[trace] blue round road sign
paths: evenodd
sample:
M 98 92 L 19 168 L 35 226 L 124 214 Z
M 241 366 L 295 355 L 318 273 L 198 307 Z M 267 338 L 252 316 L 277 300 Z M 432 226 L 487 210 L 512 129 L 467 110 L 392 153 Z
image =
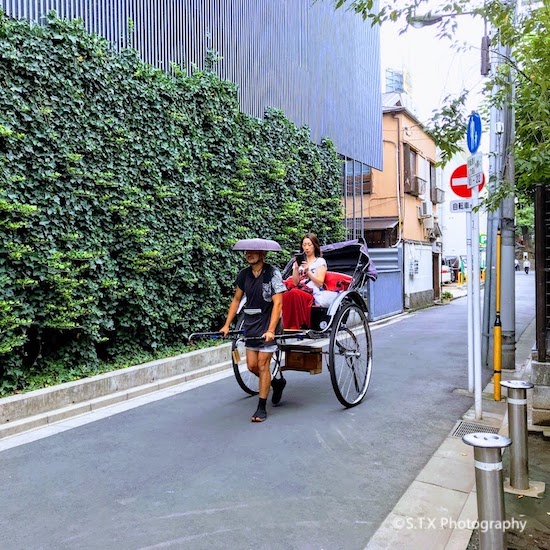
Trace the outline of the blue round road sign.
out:
M 468 121 L 467 130 L 467 145 L 470 153 L 474 154 L 478 149 L 480 144 L 482 131 L 481 122 L 481 117 L 477 112 L 473 112 L 469 117 Z

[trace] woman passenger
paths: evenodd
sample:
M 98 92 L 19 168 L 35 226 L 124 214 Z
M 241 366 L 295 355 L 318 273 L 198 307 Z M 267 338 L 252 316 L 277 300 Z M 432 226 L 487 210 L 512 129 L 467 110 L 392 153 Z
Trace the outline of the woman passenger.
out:
M 283 294 L 283 325 L 285 329 L 300 329 L 309 328 L 311 323 L 310 314 L 312 304 L 328 307 L 338 293 L 324 290 L 324 283 L 328 265 L 322 256 L 319 240 L 314 233 L 308 233 L 301 240 L 301 250 L 304 254 L 304 259 L 299 266 L 295 257 L 292 273 L 292 288 Z

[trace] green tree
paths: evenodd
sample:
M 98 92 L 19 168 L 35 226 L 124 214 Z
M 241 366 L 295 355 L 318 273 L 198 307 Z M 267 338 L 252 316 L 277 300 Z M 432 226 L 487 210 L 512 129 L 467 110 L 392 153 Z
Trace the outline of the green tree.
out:
M 522 241 L 524 245 L 530 249 L 532 248 L 532 243 L 534 236 L 534 208 L 532 204 L 518 204 L 515 211 L 516 217 L 516 238 Z
M 536 10 L 532 17 L 522 20 L 511 39 L 519 43 L 514 49 L 514 55 L 519 68 L 517 72 L 515 109 L 516 117 L 516 134 L 515 149 L 517 184 L 519 193 L 530 196 L 535 183 L 550 184 L 550 6 L 545 2 L 543 6 Z
M 402 21 L 404 25 L 402 32 L 407 32 L 410 18 L 416 14 L 434 13 L 447 15 L 438 24 L 438 36 L 442 39 L 452 39 L 454 31 L 459 23 L 456 16 L 467 13 L 472 17 L 484 18 L 494 31 L 492 38 L 492 48 L 499 44 L 511 47 L 511 55 L 501 60 L 498 72 L 487 80 L 485 85 L 486 109 L 493 105 L 500 108 L 509 100 L 512 85 L 515 90 L 514 108 L 516 121 L 515 142 L 511 145 L 515 158 L 515 187 L 512 191 L 502 182 L 497 182 L 497 188 L 490 198 L 489 206 L 494 206 L 511 192 L 531 202 L 534 185 L 538 183 L 550 184 L 550 5 L 544 2 L 515 16 L 515 2 L 497 0 L 476 4 L 468 0 L 458 0 L 440 4 L 435 9 L 431 0 L 414 0 L 408 3 L 398 0 L 388 0 L 380 9 L 374 0 L 333 0 L 336 9 L 351 9 L 372 25 L 388 22 Z M 428 127 L 442 152 L 442 164 L 446 163 L 462 146 L 458 143 L 463 139 L 466 123 L 465 102 L 468 92 L 464 92 L 455 97 L 450 96 L 436 109 Z M 498 87 L 500 92 L 492 93 Z

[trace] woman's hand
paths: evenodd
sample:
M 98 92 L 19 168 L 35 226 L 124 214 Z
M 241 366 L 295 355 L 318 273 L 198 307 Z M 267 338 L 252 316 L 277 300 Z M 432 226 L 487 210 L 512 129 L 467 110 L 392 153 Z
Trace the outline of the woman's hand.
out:
M 267 343 L 268 342 L 273 341 L 275 338 L 275 333 L 272 331 L 269 330 L 264 333 L 263 337 Z

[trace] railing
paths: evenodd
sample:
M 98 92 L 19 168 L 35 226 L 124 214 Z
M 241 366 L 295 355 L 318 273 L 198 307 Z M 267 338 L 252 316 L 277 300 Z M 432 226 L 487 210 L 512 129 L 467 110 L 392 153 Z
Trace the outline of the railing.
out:
M 414 196 L 418 196 L 425 193 L 426 185 L 426 180 L 417 176 L 412 176 L 411 178 L 405 181 L 404 192 L 410 194 Z

